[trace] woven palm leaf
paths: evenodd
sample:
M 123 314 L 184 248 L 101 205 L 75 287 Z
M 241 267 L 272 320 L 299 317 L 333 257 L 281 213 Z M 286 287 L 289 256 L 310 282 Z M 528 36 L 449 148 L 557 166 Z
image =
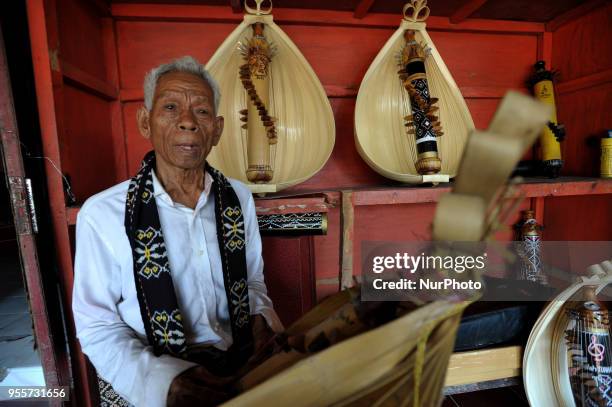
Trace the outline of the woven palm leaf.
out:
M 403 32 L 408 29 L 416 31 L 416 41 L 424 44 L 432 51 L 425 61 L 425 65 L 431 96 L 439 99 L 439 118 L 444 135 L 438 139 L 438 150 L 442 165 L 440 173 L 455 176 L 469 132 L 474 128 L 473 120 L 459 89 L 426 30 L 426 24 L 416 18 L 412 21 L 406 16 L 371 64 L 361 84 L 356 101 L 355 118 L 355 140 L 358 151 L 368 165 L 383 176 L 396 180 L 409 183 L 419 183 L 423 181 L 423 176 L 418 174 L 415 165 L 417 156 L 415 136 L 407 134 L 403 118 L 411 113 L 410 100 L 398 76 L 398 64 L 397 57 L 404 45 Z M 419 0 L 412 0 L 412 3 L 421 3 L 418 7 L 425 7 L 426 2 Z
M 437 406 L 441 400 L 441 390 L 461 313 L 466 304 L 437 301 L 424 306 L 380 327 L 349 339 L 298 362 L 294 365 L 225 404 L 227 406 L 256 405 L 325 406 L 334 405 Z M 324 319 L 334 310 L 347 303 L 351 299 L 346 291 L 337 294 L 313 309 L 287 331 L 296 334 L 305 332 Z
M 461 314 L 469 302 L 454 302 L 438 300 L 396 316 L 394 320 L 369 330 L 358 312 L 370 304 L 356 301 L 356 289 L 343 291 L 325 300 L 287 329 L 285 333 L 293 350 L 277 354 L 247 374 L 242 380 L 243 394 L 228 402 L 227 406 L 257 405 L 322 406 L 336 405 L 391 406 L 439 406 L 441 399 L 441 393 Z M 491 205 L 522 153 L 533 141 L 549 114 L 544 106 L 524 95 L 510 94 L 503 101 L 489 129 L 492 133 L 482 137 L 472 137 L 473 152 L 465 155 L 455 188 L 437 207 L 433 230 L 437 240 L 478 241 L 487 237 L 491 228 L 485 228 Z M 302 355 L 293 344 L 316 343 L 317 333 L 327 339 L 337 339 L 318 353 Z M 487 175 L 477 167 L 484 158 L 500 163 L 499 168 Z M 457 225 L 457 217 L 470 219 Z M 515 140 L 515 144 L 504 144 L 505 140 Z M 471 175 L 467 181 L 460 178 Z M 291 342 L 291 337 L 301 340 Z M 497 148 L 501 144 L 509 148 Z
M 242 126 L 240 111 L 247 108 L 247 95 L 239 78 L 239 68 L 244 62 L 237 48 L 239 43 L 252 35 L 251 25 L 257 22 L 264 23 L 266 39 L 277 49 L 270 65 L 270 101 L 269 112 L 276 118 L 277 144 L 271 146 L 274 174 L 271 183 L 277 191 L 302 182 L 316 174 L 327 161 L 333 149 L 335 138 L 335 125 L 331 106 L 322 85 L 309 64 L 291 39 L 274 23 L 272 15 L 245 15 L 244 20 L 226 39 L 205 66 L 219 82 L 222 95 L 218 113 L 225 118 L 224 131 L 219 145 L 212 150 L 209 156 L 210 163 L 228 176 L 252 186 L 246 177 L 247 155 L 246 137 Z

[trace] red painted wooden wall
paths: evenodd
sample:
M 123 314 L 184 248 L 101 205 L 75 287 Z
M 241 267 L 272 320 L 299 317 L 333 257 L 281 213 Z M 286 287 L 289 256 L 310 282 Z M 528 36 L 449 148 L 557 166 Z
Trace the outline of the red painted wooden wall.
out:
M 562 154 L 565 160 L 564 174 L 598 177 L 600 169 L 600 138 L 608 129 L 612 129 L 612 50 L 609 39 L 612 38 L 612 4 L 608 2 L 606 6 L 595 10 L 558 28 L 552 35 L 552 66 L 559 71 L 560 82 L 556 89 L 559 122 L 565 123 L 568 136 L 562 147 Z M 548 240 L 612 240 L 612 201 L 609 196 L 576 196 L 563 198 L 547 199 L 544 218 L 547 228 L 542 236 Z
M 110 15 L 103 17 L 93 4 L 72 0 L 57 0 L 59 38 L 58 69 L 63 75 L 60 146 L 63 170 L 70 175 L 78 202 L 134 173 L 149 145 L 138 133 L 135 118 L 136 110 L 142 103 L 142 81 L 147 70 L 170 59 L 189 54 L 205 62 L 242 18 L 226 7 L 114 4 Z M 477 127 L 486 128 L 500 99 L 508 88 L 528 92 L 524 85 L 535 60 L 542 58 L 562 73 L 557 92 L 559 119 L 567 126 L 568 138 L 563 147 L 565 174 L 596 176 L 599 168 L 598 146 L 588 147 L 586 141 L 610 123 L 610 53 L 605 39 L 610 35 L 610 6 L 597 9 L 575 21 L 568 22 L 553 33 L 546 32 L 544 24 L 492 21 L 470 22 L 454 25 L 439 17 L 430 17 L 428 31 L 464 95 Z M 397 26 L 400 17 L 389 15 L 372 15 L 357 21 L 347 12 L 300 11 L 300 16 L 290 9 L 276 9 L 276 21 L 298 46 L 314 69 L 329 94 L 336 121 L 337 137 L 332 156 L 321 172 L 293 189 L 297 191 L 341 190 L 346 188 L 395 184 L 372 171 L 357 154 L 353 139 L 353 121 L 355 98 L 361 79 L 374 57 Z M 366 206 L 358 208 L 355 215 L 355 259 L 359 254 L 359 242 L 361 238 L 427 239 L 435 205 L 431 203 L 389 207 Z M 579 225 L 591 223 L 593 213 L 610 221 L 609 199 L 576 198 L 570 199 L 546 198 L 545 205 L 546 239 L 604 239 L 610 237 L 608 228 L 586 232 Z M 340 210 L 332 207 L 328 237 L 314 237 L 313 254 L 318 298 L 336 290 L 340 259 Z M 565 222 L 562 214 L 577 206 L 590 205 L 594 211 L 584 211 L 582 221 Z M 603 74 L 608 83 L 602 86 L 595 80 Z M 511 231 L 499 236 L 510 240 Z M 398 220 L 404 227 L 396 227 Z
M 135 112 L 142 103 L 142 81 L 146 71 L 159 64 L 188 53 L 205 62 L 243 18 L 226 6 L 213 6 L 113 3 L 109 13 L 98 1 L 72 0 L 28 0 L 33 48 L 45 151 L 69 177 L 79 202 L 133 174 L 149 147 L 136 128 Z M 589 147 L 587 141 L 611 125 L 612 54 L 608 40 L 612 35 L 612 6 L 607 3 L 574 20 L 548 26 L 544 23 L 469 19 L 454 25 L 445 17 L 429 17 L 427 30 L 463 93 L 477 128 L 486 128 L 502 96 L 509 88 L 527 92 L 525 82 L 535 61 L 543 58 L 562 74 L 556 91 L 559 120 L 567 126 L 568 137 L 563 146 L 566 175 L 598 176 L 599 146 Z M 338 290 L 341 264 L 341 190 L 374 187 L 402 188 L 371 170 L 359 156 L 353 142 L 353 120 L 355 100 L 360 81 L 376 54 L 400 23 L 400 8 L 396 14 L 368 14 L 364 19 L 355 19 L 350 11 L 278 9 L 274 11 L 275 21 L 295 42 L 318 75 L 329 96 L 336 122 L 336 144 L 331 158 L 318 175 L 286 192 L 328 191 L 326 198 L 329 204 L 327 236 L 294 239 L 270 238 L 264 239 L 264 255 L 269 289 L 285 322 L 290 322 L 321 298 Z M 547 240 L 612 240 L 612 195 L 578 195 L 567 191 L 558 196 L 533 195 L 520 208 L 535 208 Z M 430 238 L 430 225 L 435 207 L 435 198 L 398 204 L 380 204 L 359 198 L 354 207 L 353 248 L 355 274 L 359 274 L 360 242 L 364 240 L 424 240 Z M 66 224 L 74 221 L 74 211 L 65 209 L 59 180 L 48 167 L 50 191 L 66 300 L 69 310 L 72 281 L 71 253 Z M 514 238 L 509 227 L 496 235 L 502 241 Z M 518 221 L 517 216 L 507 222 L 507 227 Z

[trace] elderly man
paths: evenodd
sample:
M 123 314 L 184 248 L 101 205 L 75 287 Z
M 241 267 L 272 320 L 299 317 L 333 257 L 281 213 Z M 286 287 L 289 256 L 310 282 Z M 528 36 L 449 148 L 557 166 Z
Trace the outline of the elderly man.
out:
M 270 328 L 277 332 L 283 329 L 268 297 L 262 271 L 261 243 L 252 195 L 242 183 L 227 178 L 206 163 L 207 156 L 220 139 L 225 121 L 215 113 L 220 99 L 218 85 L 194 58 L 185 57 L 153 69 L 145 78 L 145 106 L 138 111 L 137 123 L 141 134 L 152 143 L 153 151 L 145 156 L 141 168 L 134 177 L 88 199 L 79 212 L 77 224 L 73 310 L 77 333 L 83 351 L 93 363 L 103 384 L 113 388 L 101 397 L 121 396 L 121 403 L 147 406 L 216 404 L 232 396 L 229 386 L 235 374 L 270 337 Z

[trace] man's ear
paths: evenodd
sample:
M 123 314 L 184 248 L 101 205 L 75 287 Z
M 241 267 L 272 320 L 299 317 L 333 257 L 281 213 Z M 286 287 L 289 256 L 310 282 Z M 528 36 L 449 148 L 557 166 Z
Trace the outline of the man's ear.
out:
M 224 127 L 224 117 L 220 116 L 219 116 L 215 118 L 215 132 L 213 140 L 213 146 L 215 146 L 219 143 Z
M 138 128 L 142 136 L 146 139 L 150 139 L 151 133 L 150 125 L 149 120 L 149 111 L 143 105 L 137 110 L 137 122 Z

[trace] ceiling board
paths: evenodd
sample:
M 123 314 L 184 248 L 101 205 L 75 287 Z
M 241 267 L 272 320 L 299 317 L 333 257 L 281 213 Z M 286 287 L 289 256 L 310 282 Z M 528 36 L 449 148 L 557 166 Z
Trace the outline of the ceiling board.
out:
M 560 0 L 548 1 L 520 0 L 491 0 L 485 4 L 470 17 L 473 18 L 481 18 L 511 20 L 517 20 L 539 22 L 546 22 L 563 13 L 583 3 L 585 0 Z
M 584 3 L 587 0 L 489 0 L 469 17 L 472 18 L 494 19 L 539 22 L 547 22 L 564 13 Z M 273 0 L 274 8 L 281 8 L 317 9 L 345 11 L 353 12 L 359 3 L 359 0 Z M 449 17 L 470 0 L 429 0 L 428 5 L 433 16 Z M 147 3 L 221 5 L 230 7 L 230 0 L 110 0 L 114 3 Z M 403 7 L 407 0 L 375 0 L 369 11 L 371 13 L 383 13 L 401 15 Z M 250 0 L 250 4 L 255 5 L 254 0 Z

